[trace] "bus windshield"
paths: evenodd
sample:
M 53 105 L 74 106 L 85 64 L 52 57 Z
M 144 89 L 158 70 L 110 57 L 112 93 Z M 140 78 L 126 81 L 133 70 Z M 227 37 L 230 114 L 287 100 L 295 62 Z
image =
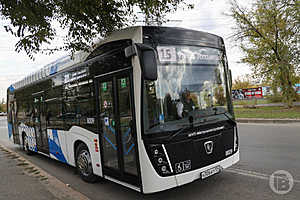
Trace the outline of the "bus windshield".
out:
M 145 81 L 144 84 L 144 127 L 145 133 L 152 133 L 176 130 L 183 127 L 188 124 L 190 116 L 193 116 L 195 122 L 213 115 L 228 112 L 226 90 L 227 84 L 225 76 L 225 67 L 222 61 L 223 57 L 223 52 L 218 49 L 206 47 L 188 46 L 157 46 L 159 60 L 158 71 L 158 79 L 155 81 Z

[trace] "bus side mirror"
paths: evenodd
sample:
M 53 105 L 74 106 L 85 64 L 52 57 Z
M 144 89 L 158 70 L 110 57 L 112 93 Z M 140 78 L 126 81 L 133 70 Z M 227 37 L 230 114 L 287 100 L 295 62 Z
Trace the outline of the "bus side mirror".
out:
M 153 81 L 157 80 L 157 55 L 155 49 L 147 45 L 138 43 L 134 45 L 136 45 L 137 54 L 133 46 L 125 48 L 125 56 L 128 57 L 138 54 L 140 62 L 142 70 L 143 75 L 146 80 L 150 80 Z
M 150 49 L 146 50 L 143 50 L 142 53 L 142 66 L 144 77 L 146 80 L 150 80 L 153 81 L 157 80 L 157 58 L 156 53 L 154 49 Z
M 229 68 L 229 82 L 230 90 L 232 90 L 232 72 Z

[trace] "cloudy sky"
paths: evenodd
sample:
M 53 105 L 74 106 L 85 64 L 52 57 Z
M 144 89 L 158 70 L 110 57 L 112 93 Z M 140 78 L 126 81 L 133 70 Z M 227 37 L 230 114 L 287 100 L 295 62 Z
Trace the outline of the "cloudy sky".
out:
M 234 47 L 235 43 L 229 37 L 232 33 L 233 21 L 222 13 L 229 13 L 229 5 L 228 0 L 189 0 L 196 5 L 193 10 L 184 10 L 180 9 L 175 13 L 168 15 L 168 19 L 173 20 L 181 20 L 179 21 L 172 21 L 164 25 L 187 28 L 209 32 L 220 36 L 224 38 L 227 51 L 227 55 L 229 63 L 229 66 L 232 70 L 233 74 L 233 78 L 251 72 L 248 66 L 244 64 L 238 63 L 242 55 L 238 48 Z M 7 24 L 8 22 L 2 20 L 0 23 L 0 102 L 4 97 L 6 100 L 6 90 L 9 86 L 11 84 L 21 79 L 25 76 L 37 70 L 47 64 L 65 55 L 65 52 L 58 52 L 50 56 L 37 54 L 34 61 L 30 60 L 24 52 L 16 53 L 14 50 L 14 46 L 17 41 L 18 40 L 9 34 L 4 30 L 3 25 Z M 248 5 L 251 0 L 244 1 L 240 0 L 238 2 Z

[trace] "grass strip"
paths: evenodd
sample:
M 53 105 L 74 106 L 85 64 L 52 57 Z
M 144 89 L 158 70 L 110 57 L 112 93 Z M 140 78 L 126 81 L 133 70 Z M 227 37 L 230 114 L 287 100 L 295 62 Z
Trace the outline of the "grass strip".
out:
M 236 118 L 256 118 L 275 119 L 300 119 L 300 106 L 296 106 L 292 108 L 288 109 L 283 107 L 275 106 L 273 107 L 267 107 L 247 108 L 235 108 L 234 110 Z

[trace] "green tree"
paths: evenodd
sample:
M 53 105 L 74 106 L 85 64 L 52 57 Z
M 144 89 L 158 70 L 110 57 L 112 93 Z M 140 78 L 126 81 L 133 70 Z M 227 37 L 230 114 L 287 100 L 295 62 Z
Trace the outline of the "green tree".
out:
M 232 89 L 240 89 L 247 88 L 256 87 L 256 85 L 254 84 L 252 79 L 251 79 L 249 74 L 248 74 L 244 76 L 239 76 L 234 80 L 232 85 Z
M 218 86 L 217 88 L 216 86 L 214 93 L 215 93 L 216 103 L 216 104 L 220 106 L 224 106 L 226 102 L 226 98 L 224 94 L 224 88 L 222 86 Z
M 6 104 L 0 104 L 0 112 L 6 112 Z
M 255 0 L 250 9 L 241 7 L 235 0 L 231 2 L 231 10 L 230 15 L 235 21 L 234 35 L 233 36 L 234 39 L 240 41 L 239 46 L 245 54 L 242 61 L 251 65 L 255 77 L 261 78 L 266 82 L 271 82 L 273 87 L 279 86 L 282 90 L 283 99 L 286 103 L 288 107 L 292 107 L 292 102 L 295 97 L 295 92 L 293 88 L 296 81 L 296 78 L 300 71 L 299 31 L 300 0 Z
M 193 5 L 185 3 L 181 0 L 153 0 L 149 1 L 135 0 L 124 0 L 120 1 L 112 0 L 0 0 L 0 14 L 4 19 L 9 20 L 11 25 L 4 26 L 7 31 L 19 38 L 15 48 L 18 52 L 23 50 L 32 58 L 37 52 L 52 53 L 56 50 L 65 50 L 73 52 L 80 50 L 87 50 L 93 43 L 94 39 L 100 36 L 102 37 L 115 30 L 134 23 L 137 18 L 137 9 L 145 14 L 147 20 L 155 19 L 159 22 L 166 20 L 165 15 L 176 10 L 180 4 L 184 4 L 184 8 L 192 8 Z M 43 47 L 46 44 L 50 44 L 58 34 L 61 38 L 58 27 L 67 32 L 64 38 L 64 45 L 49 49 Z

